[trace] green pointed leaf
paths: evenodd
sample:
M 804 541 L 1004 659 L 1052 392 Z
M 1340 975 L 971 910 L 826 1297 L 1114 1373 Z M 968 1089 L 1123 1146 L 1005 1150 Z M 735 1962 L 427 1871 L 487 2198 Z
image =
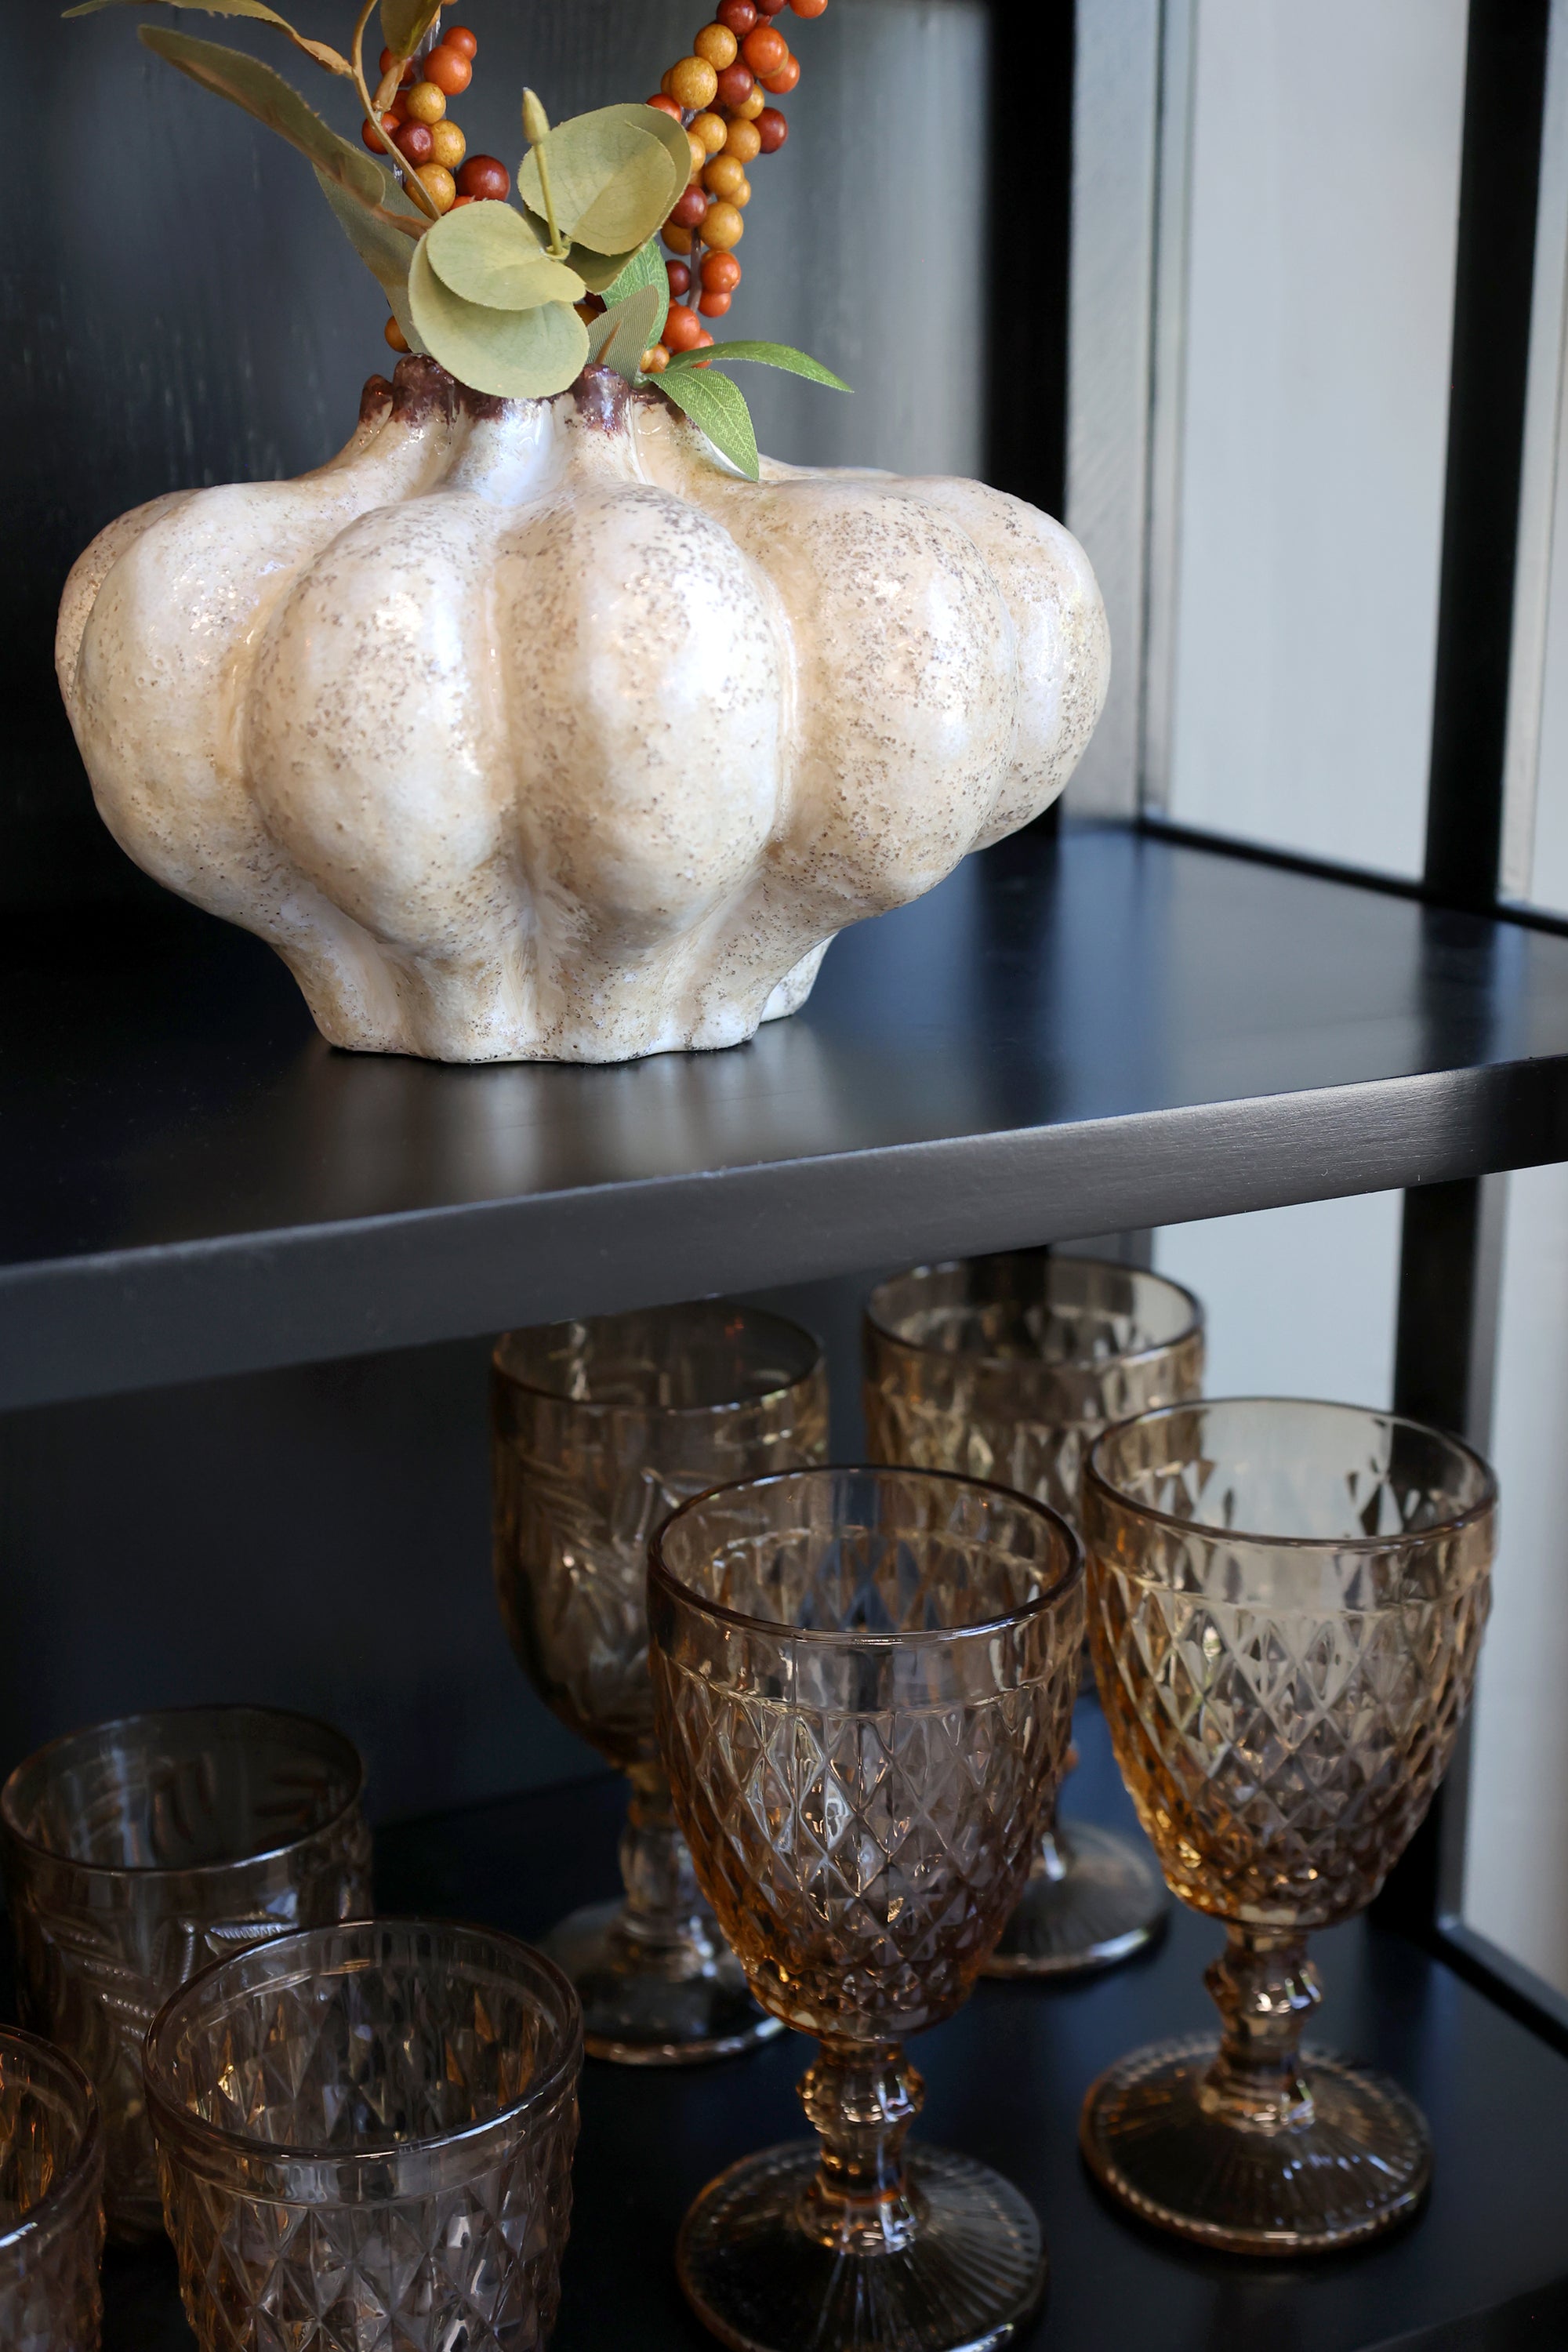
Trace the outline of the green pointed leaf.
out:
M 663 288 L 668 300 L 668 279 L 665 260 L 656 238 L 650 238 L 634 253 L 610 283 L 602 289 L 607 301 L 612 304 L 621 301 L 642 288 L 650 286 Z
M 405 59 L 411 56 L 440 12 L 441 0 L 381 0 L 380 16 L 385 46 L 398 58 Z
M 450 212 L 430 228 L 426 243 L 430 265 L 447 289 L 469 302 L 502 310 L 520 311 L 552 301 L 576 302 L 586 291 L 582 279 L 568 268 L 547 257 L 523 217 L 507 204 L 489 201 Z
M 280 15 L 262 0 L 179 0 L 179 4 L 210 15 L 253 19 L 278 26 L 300 49 L 331 70 L 347 76 L 353 76 L 349 61 L 330 46 L 301 35 Z M 110 6 L 141 5 L 141 0 L 78 0 L 78 4 L 61 12 L 66 18 L 84 17 Z
M 683 371 L 703 357 L 723 365 L 732 361 L 747 361 L 775 367 L 818 383 L 847 393 L 853 389 L 819 362 L 796 349 L 768 341 L 739 340 L 716 343 L 711 349 L 673 354 L 669 368 Z
M 430 264 L 427 236 L 415 248 L 409 280 L 409 300 L 415 324 L 426 351 L 463 383 L 479 392 L 511 398 L 545 398 L 566 389 L 579 373 L 587 353 L 588 339 L 584 323 L 569 303 L 552 301 L 521 311 L 506 311 L 467 301 L 445 286 Z
M 673 365 L 649 380 L 692 420 L 714 446 L 747 478 L 754 482 L 760 478 L 760 464 L 754 431 L 747 404 L 738 386 L 725 376 L 687 368 L 677 371 Z
M 333 131 L 274 69 L 242 53 L 166 28 L 142 25 L 138 36 L 144 45 L 205 88 L 229 100 L 289 142 L 356 201 L 395 225 L 405 222 L 411 236 L 417 235 L 417 215 L 403 198 L 395 182 L 362 146 L 354 146 Z
M 559 125 L 523 159 L 518 173 L 518 191 L 530 213 L 542 216 L 546 212 L 539 160 L 542 152 L 548 163 L 554 215 L 563 236 L 605 255 L 636 249 L 657 230 L 688 182 L 691 157 L 685 132 L 659 110 L 641 106 L 617 106 L 574 118 Z M 670 142 L 654 125 L 677 133 L 682 153 L 678 166 Z
M 658 341 L 668 307 L 668 283 L 662 289 L 647 284 L 611 307 L 590 325 L 590 355 L 633 383 L 640 374 L 642 353 Z
M 316 174 L 321 188 L 351 244 L 380 284 L 406 341 L 415 352 L 426 349 L 414 325 L 408 297 L 408 277 L 416 246 L 406 236 L 352 197 L 317 166 Z

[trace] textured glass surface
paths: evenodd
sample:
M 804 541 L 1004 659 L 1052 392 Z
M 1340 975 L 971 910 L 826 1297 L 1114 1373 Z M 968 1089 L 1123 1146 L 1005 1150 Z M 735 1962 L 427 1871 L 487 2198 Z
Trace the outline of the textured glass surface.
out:
M 1096 1445 L 1083 1491 L 1095 1666 L 1119 1761 L 1173 1892 L 1230 1927 L 1230 1947 L 1207 1979 L 1225 2022 L 1219 2042 L 1140 2053 L 1101 2079 L 1084 2111 L 1085 2148 L 1100 2177 L 1149 2218 L 1217 2244 L 1292 2252 L 1364 2237 L 1408 2210 L 1424 2188 L 1430 2159 L 1421 2118 L 1391 2084 L 1298 2052 L 1302 2023 L 1320 1996 L 1305 1951 L 1305 1931 L 1347 1917 L 1371 1900 L 1426 1811 L 1468 1704 L 1489 1604 L 1496 1496 L 1487 1466 L 1456 1441 L 1384 1413 L 1288 1401 L 1250 1400 L 1173 1408 L 1127 1423 Z
M 594 2054 L 628 2062 L 671 2063 L 727 2053 L 775 2029 L 758 2012 L 700 1894 L 677 1827 L 655 1738 L 647 1660 L 647 1574 L 649 1537 L 682 1501 L 724 1482 L 822 1461 L 827 1446 L 827 1382 L 820 1346 L 805 1330 L 762 1310 L 717 1300 L 510 1332 L 497 1346 L 493 1382 L 494 1568 L 501 1611 L 514 1651 L 536 1688 L 566 1724 L 632 1778 L 634 1794 L 621 1857 L 626 1900 L 572 1916 L 550 1941 L 584 2000 L 586 2045 Z
M 1023 1498 L 961 1480 L 886 1469 L 790 1474 L 722 1490 L 686 1507 L 655 1539 L 649 1590 L 657 1719 L 677 1805 L 702 1885 L 764 2007 L 823 2044 L 800 2089 L 819 2145 L 765 2151 L 714 2182 L 687 2217 L 678 2261 L 698 2313 L 732 2345 L 913 2351 L 1008 2340 L 1037 2305 L 1045 2276 L 1037 2224 L 1018 2195 L 966 2158 L 900 2153 L 922 2089 L 899 2042 L 959 2007 L 1016 1898 L 1068 1741 L 1082 1621 L 1077 1541 L 1062 1521 Z
M 99 2274 L 103 2238 L 102 2193 L 103 2145 L 99 2108 L 89 2084 L 71 2060 L 26 2034 L 0 2028 L 0 2344 L 6 2352 L 98 2352 L 100 2315 Z
M 1142 1269 L 1032 1249 L 917 1268 L 880 1284 L 866 1304 L 864 1399 L 868 1450 L 874 1459 L 993 1479 L 1057 1508 L 1076 1526 L 1082 1462 L 1089 1444 L 1105 1425 L 1152 1406 L 1197 1397 L 1204 1370 L 1203 1310 L 1184 1288 Z M 1051 1810 L 1027 1886 L 987 1966 L 995 1974 L 1063 1975 L 1128 1958 L 1158 1932 L 1167 1909 L 1163 1888 L 1146 1846 L 1117 1832 L 1064 1824 Z
M 123 1718 L 53 1742 L 17 1768 L 0 1792 L 0 1832 L 24 2021 L 71 2053 L 96 2085 L 102 2107 L 106 2147 L 106 2200 L 110 2234 L 127 2239 L 158 2232 L 163 2222 L 142 2078 L 142 2040 L 163 2002 L 202 1967 L 265 1936 L 352 1916 L 370 1909 L 370 1839 L 359 1804 L 363 1766 L 349 1740 L 308 1718 L 261 1709 L 220 1706 Z
M 204 2352 L 532 2352 L 546 2342 L 558 2307 L 560 2256 L 568 2232 L 581 2020 L 572 1990 L 547 1959 L 505 1937 L 443 1924 L 379 1920 L 282 1937 L 211 1970 L 164 2009 L 148 2042 L 147 2073 L 169 2232 L 177 2251 L 186 2314 Z

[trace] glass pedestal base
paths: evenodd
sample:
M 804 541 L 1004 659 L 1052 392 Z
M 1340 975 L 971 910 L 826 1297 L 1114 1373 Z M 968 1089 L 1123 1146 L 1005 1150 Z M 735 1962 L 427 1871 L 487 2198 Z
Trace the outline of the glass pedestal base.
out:
M 1413 2214 L 1426 2188 L 1431 2169 L 1430 2140 L 1421 2112 L 1391 2080 L 1310 2048 L 1301 2054 L 1300 2078 L 1310 2099 L 1310 2111 L 1284 2125 L 1241 2124 L 1214 2111 L 1205 2090 L 1219 2051 L 1218 2037 L 1194 2037 L 1138 2051 L 1100 2076 L 1085 2098 L 1079 2142 L 1089 2169 L 1106 2190 L 1145 2221 L 1210 2248 L 1241 2253 L 1293 2257 L 1347 2247 L 1383 2232 Z
M 710 1940 L 693 1936 L 678 1942 L 644 1944 L 626 1931 L 626 1904 L 615 1901 L 583 1908 L 565 1918 L 545 1940 L 544 1948 L 574 1984 L 583 2006 L 585 2052 L 593 2057 L 626 2064 L 669 2065 L 701 2063 L 742 2053 L 783 2032 L 782 2021 L 764 2013 L 751 1998 L 741 1966 L 712 1925 Z
M 1112 1966 L 1150 1945 L 1163 1929 L 1170 1898 L 1152 1853 L 1129 1836 L 1086 1822 L 1059 1822 L 984 1972 L 993 1976 L 1060 1977 Z
M 906 2155 L 906 2176 L 915 2226 L 907 2242 L 871 2252 L 848 2251 L 811 2233 L 802 2221 L 803 2201 L 816 2178 L 821 2146 L 812 2141 L 768 2149 L 732 2167 L 706 2188 L 686 2215 L 676 2247 L 679 2281 L 698 2317 L 731 2352 L 803 2352 L 807 2346 L 833 2352 L 994 2352 L 1014 2340 L 1038 2311 L 1046 2292 L 1047 2263 L 1038 2221 L 1020 2193 L 987 2168 L 958 2154 L 921 2145 Z

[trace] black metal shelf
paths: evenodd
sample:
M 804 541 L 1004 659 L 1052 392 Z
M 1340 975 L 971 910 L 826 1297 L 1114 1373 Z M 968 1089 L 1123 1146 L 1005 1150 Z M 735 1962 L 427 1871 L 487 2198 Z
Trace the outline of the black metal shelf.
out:
M 929 2094 L 918 2131 L 993 2162 L 1028 2193 L 1044 2221 L 1053 2265 L 1050 2305 L 1030 2345 L 1052 2352 L 1504 2352 L 1563 2342 L 1568 2323 L 1568 2262 L 1562 2235 L 1561 2120 L 1568 2106 L 1568 2062 L 1402 1937 L 1360 1923 L 1314 1940 L 1326 1993 L 1318 2038 L 1389 2070 L 1421 2101 L 1435 2136 L 1435 2186 L 1427 2207 L 1405 2231 L 1363 2252 L 1299 2265 L 1208 2259 L 1128 2223 L 1093 2191 L 1077 2158 L 1075 2121 L 1085 2088 L 1103 2065 L 1142 2041 L 1213 2023 L 1201 1970 L 1219 1941 L 1215 1927 L 1184 1913 L 1154 1956 L 1068 1990 L 984 1984 L 958 2018 L 910 2045 Z M 755 2147 L 805 2135 L 794 2088 L 810 2046 L 789 2035 L 750 2060 L 684 2073 L 585 2067 L 573 2227 L 553 2352 L 713 2352 L 678 2295 L 671 2257 L 676 2226 L 692 2194 L 721 2166 Z M 621 1787 L 607 1776 L 381 1833 L 376 1893 L 382 1909 L 476 1916 L 535 1937 L 565 1909 L 614 1889 Z M 166 2248 L 109 2260 L 105 2352 L 190 2352 Z M 1131 1817 L 1097 1708 L 1079 1710 L 1083 1762 L 1068 1809 L 1105 1820 Z
M 1568 1158 L 1568 939 L 1117 827 L 1025 835 L 968 863 L 921 903 L 848 932 L 833 947 L 806 1012 L 732 1052 L 598 1068 L 507 1065 L 469 1070 L 332 1053 L 316 1036 L 288 973 L 258 941 L 193 914 L 83 948 L 81 921 L 12 959 L 0 1073 L 0 1406 L 14 1406 L 434 1340 L 531 1319 L 834 1274 L 876 1263 L 1124 1229 Z

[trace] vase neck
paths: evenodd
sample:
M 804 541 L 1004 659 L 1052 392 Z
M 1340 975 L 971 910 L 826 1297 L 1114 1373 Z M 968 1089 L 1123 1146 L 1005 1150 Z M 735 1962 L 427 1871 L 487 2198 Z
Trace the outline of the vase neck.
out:
M 1205 1971 L 1205 1981 L 1223 2020 L 1220 2051 L 1200 2094 L 1205 2109 L 1228 2121 L 1263 2130 L 1306 2126 L 1313 2120 L 1312 2102 L 1300 2066 L 1300 2045 L 1304 2021 L 1321 1998 L 1317 1978 L 1306 1957 L 1306 1938 L 1231 1924 L 1226 1951 Z

